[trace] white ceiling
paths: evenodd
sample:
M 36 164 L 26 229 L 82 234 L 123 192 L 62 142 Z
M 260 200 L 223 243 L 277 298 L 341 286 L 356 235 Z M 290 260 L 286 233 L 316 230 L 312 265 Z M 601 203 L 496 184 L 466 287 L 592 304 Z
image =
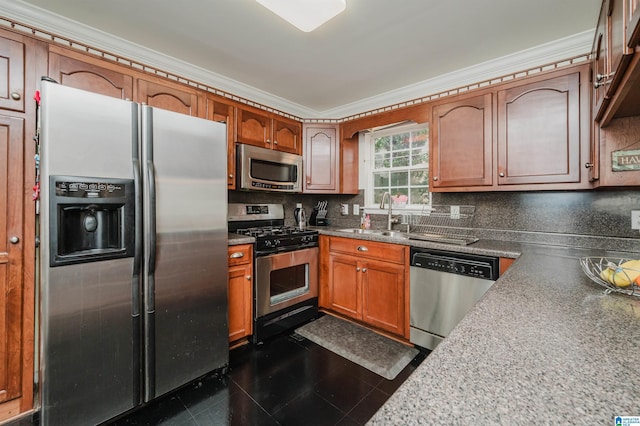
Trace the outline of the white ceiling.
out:
M 311 33 L 301 32 L 252 0 L 24 0 L 0 0 L 36 6 L 177 59 L 287 101 L 305 111 L 322 116 L 350 104 L 461 69 L 593 29 L 596 24 L 601 0 L 347 0 L 347 8 L 344 12 Z

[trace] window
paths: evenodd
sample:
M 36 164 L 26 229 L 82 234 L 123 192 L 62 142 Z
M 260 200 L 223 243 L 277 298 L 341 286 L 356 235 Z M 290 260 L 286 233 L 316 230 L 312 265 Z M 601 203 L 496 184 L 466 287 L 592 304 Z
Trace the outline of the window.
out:
M 428 124 L 395 127 L 395 128 L 372 132 L 365 135 L 365 155 L 364 165 L 367 182 L 365 189 L 365 202 L 367 207 L 377 208 L 385 192 L 390 192 L 395 207 L 421 209 L 424 204 L 430 204 L 430 196 L 428 184 L 428 172 L 429 156 L 428 152 L 429 140 Z

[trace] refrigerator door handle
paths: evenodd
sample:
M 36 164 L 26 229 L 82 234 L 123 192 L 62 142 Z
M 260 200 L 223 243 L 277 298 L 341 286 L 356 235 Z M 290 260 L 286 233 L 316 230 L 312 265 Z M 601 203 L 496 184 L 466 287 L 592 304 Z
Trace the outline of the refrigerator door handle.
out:
M 148 208 L 151 214 L 148 214 L 149 250 L 148 268 L 147 273 L 149 283 L 146 292 L 147 304 L 146 304 L 148 312 L 152 312 L 155 311 L 155 299 L 154 295 L 155 291 L 154 275 L 156 266 L 156 246 L 157 242 L 156 233 L 156 196 L 155 173 L 154 166 L 152 161 L 148 161 L 147 164 L 149 192 L 148 195 Z

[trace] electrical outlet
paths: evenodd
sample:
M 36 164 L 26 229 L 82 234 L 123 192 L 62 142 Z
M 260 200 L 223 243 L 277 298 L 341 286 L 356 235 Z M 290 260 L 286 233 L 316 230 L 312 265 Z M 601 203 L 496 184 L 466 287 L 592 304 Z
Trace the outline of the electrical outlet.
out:
M 631 229 L 636 230 L 640 230 L 640 210 L 632 210 L 631 213 Z
M 360 215 L 360 205 L 358 204 L 353 204 L 353 215 Z
M 460 219 L 460 206 L 453 206 L 453 204 L 450 208 L 450 213 L 451 219 Z

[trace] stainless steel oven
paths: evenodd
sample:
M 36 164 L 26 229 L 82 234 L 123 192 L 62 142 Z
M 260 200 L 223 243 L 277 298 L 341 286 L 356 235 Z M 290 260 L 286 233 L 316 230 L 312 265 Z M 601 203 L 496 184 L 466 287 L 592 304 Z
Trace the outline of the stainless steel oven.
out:
M 247 204 L 229 203 L 229 232 L 255 237 L 254 292 L 254 312 L 253 343 L 259 343 L 265 339 L 295 327 L 318 316 L 318 232 L 314 230 L 301 230 L 297 227 L 284 226 L 284 209 L 282 204 Z
M 313 298 L 318 298 L 318 247 L 273 254 L 256 258 L 255 288 L 256 292 L 256 317 L 262 317 L 277 312 Z

